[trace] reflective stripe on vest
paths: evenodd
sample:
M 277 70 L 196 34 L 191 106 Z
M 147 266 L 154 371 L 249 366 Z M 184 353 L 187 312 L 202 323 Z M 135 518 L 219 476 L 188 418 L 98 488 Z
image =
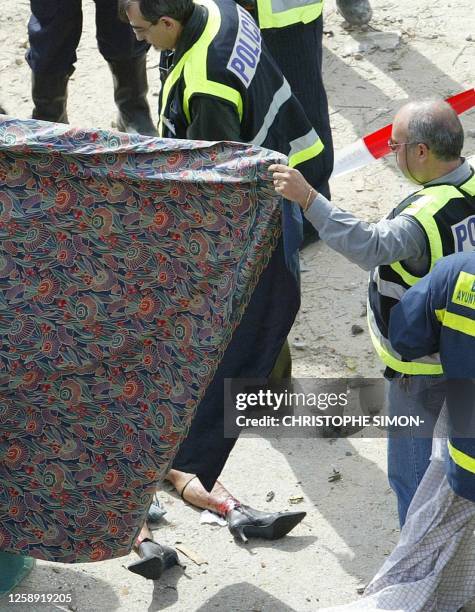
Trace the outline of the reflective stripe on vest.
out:
M 294 167 L 318 155 L 324 149 L 324 145 L 315 130 L 312 128 L 307 134 L 290 142 L 290 150 L 288 154 L 288 162 L 290 167 Z
M 475 459 L 469 455 L 457 449 L 448 440 L 448 448 L 449 454 L 453 462 L 458 466 L 469 472 L 475 474 Z
M 443 186 L 434 186 L 425 188 L 419 192 L 422 196 L 404 210 L 402 214 L 413 216 L 422 226 L 426 234 L 429 241 L 430 253 L 430 270 L 434 265 L 443 255 L 443 248 L 438 228 L 433 216 L 448 203 L 453 198 L 461 197 L 460 191 L 455 187 L 445 185 Z M 407 271 L 400 262 L 394 262 L 391 267 L 407 284 L 411 286 L 417 283 L 421 277 L 414 276 Z
M 371 280 L 375 283 L 379 293 L 384 296 L 390 298 L 397 300 L 400 300 L 406 292 L 406 288 L 396 283 L 382 279 L 381 279 L 378 267 L 372 271 Z
M 292 94 L 290 86 L 285 78 L 281 87 L 275 93 L 268 110 L 264 118 L 263 124 L 256 136 L 251 143 L 261 147 L 267 137 L 268 133 L 282 106 L 291 98 Z
M 257 0 L 259 26 L 261 29 L 274 28 L 280 28 L 299 23 L 309 23 L 319 18 L 322 12 L 323 6 L 323 0 Z
M 472 178 L 461 186 L 461 190 L 467 192 L 470 196 L 475 196 L 475 174 Z
M 308 133 L 290 142 L 290 149 L 288 155 L 288 162 L 290 167 L 294 167 L 320 154 L 324 147 L 322 142 L 316 131 L 312 128 Z M 260 147 L 264 143 L 273 124 L 278 114 L 285 103 L 291 98 L 292 94 L 290 86 L 285 78 L 281 88 L 275 93 L 264 118 L 263 123 L 259 131 L 252 141 L 252 143 Z
M 227 100 L 236 107 L 241 122 L 243 114 L 243 101 L 239 91 L 224 84 L 212 81 L 207 79 L 207 56 L 208 48 L 219 31 L 221 23 L 220 11 L 214 2 L 207 0 L 199 0 L 198 3 L 206 7 L 208 11 L 208 19 L 202 34 L 190 49 L 184 53 L 165 81 L 161 103 L 161 113 L 158 126 L 159 135 L 164 136 L 164 115 L 170 93 L 173 87 L 184 72 L 185 86 L 183 105 L 183 110 L 188 122 L 191 122 L 189 105 L 192 95 L 199 93 L 211 95 Z
M 367 313 L 367 318 L 371 339 L 378 355 L 385 365 L 398 372 L 409 375 L 439 375 L 444 372 L 440 363 L 440 357 L 438 353 L 413 361 L 403 361 L 402 356 L 395 351 L 387 338 L 382 335 L 377 325 L 372 311 L 368 302 Z
M 475 320 L 465 316 L 449 312 L 445 309 L 435 311 L 436 317 L 443 327 L 449 328 L 455 331 L 475 337 Z

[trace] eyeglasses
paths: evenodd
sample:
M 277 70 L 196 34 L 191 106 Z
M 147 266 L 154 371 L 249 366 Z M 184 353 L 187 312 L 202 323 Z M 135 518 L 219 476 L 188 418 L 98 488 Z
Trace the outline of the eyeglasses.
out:
M 389 139 L 387 143 L 387 144 L 389 148 L 393 153 L 397 153 L 400 147 L 404 146 L 415 145 L 413 144 L 418 144 L 420 143 L 412 142 L 395 143 L 392 139 Z
M 135 33 L 139 34 L 143 34 L 149 31 L 155 24 L 151 23 L 148 27 L 145 28 L 141 26 L 133 26 L 131 23 L 131 28 Z

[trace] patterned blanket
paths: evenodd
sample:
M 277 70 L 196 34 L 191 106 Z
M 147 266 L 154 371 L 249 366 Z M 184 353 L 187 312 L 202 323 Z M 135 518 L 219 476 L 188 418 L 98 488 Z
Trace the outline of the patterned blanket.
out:
M 157 483 L 163 478 L 250 297 L 280 235 L 280 207 L 266 174 L 267 165 L 281 159 L 277 154 L 247 145 L 163 140 L 104 131 L 70 130 L 66 126 L 1 118 L 0 131 L 0 551 L 17 552 L 52 561 L 71 562 L 97 561 L 128 554 L 144 519 Z

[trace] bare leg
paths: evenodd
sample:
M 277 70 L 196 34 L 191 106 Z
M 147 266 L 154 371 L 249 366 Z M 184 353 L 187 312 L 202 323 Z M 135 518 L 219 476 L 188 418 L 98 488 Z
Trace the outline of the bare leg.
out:
M 211 492 L 206 491 L 199 479 L 196 475 L 175 470 L 171 470 L 166 477 L 173 485 L 184 500 L 200 508 L 210 510 L 226 518 L 230 532 L 242 541 L 246 542 L 248 537 L 261 537 L 267 539 L 277 539 L 284 536 L 296 526 L 305 516 L 306 512 L 262 512 L 241 504 L 237 499 L 232 496 L 222 484 L 217 481 Z
M 152 533 L 148 527 L 147 523 L 144 523 L 144 524 L 135 542 L 134 547 L 134 551 L 137 552 L 140 545 L 145 539 L 149 539 L 153 541 L 153 537 Z
M 217 480 L 211 492 L 206 490 L 196 475 L 171 469 L 166 478 L 174 487 L 184 500 L 199 508 L 207 509 L 224 516 L 235 507 L 239 505 L 238 500 L 232 496 L 230 492 Z

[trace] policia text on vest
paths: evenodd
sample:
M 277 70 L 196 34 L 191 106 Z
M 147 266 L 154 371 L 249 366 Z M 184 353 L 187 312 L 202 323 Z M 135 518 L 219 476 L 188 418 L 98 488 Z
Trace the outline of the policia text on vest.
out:
M 194 42 L 178 57 L 162 88 L 159 102 L 160 106 L 159 134 L 164 137 L 187 138 L 187 128 L 192 120 L 191 108 L 193 97 L 213 97 L 229 105 L 234 109 L 240 125 L 240 140 L 277 151 L 288 156 L 290 165 L 299 167 L 309 181 L 318 184 L 321 169 L 319 156 L 323 149 L 323 144 L 282 74 L 263 44 L 259 29 L 248 12 L 231 0 L 199 0 L 198 6 L 207 12 L 204 27 Z

